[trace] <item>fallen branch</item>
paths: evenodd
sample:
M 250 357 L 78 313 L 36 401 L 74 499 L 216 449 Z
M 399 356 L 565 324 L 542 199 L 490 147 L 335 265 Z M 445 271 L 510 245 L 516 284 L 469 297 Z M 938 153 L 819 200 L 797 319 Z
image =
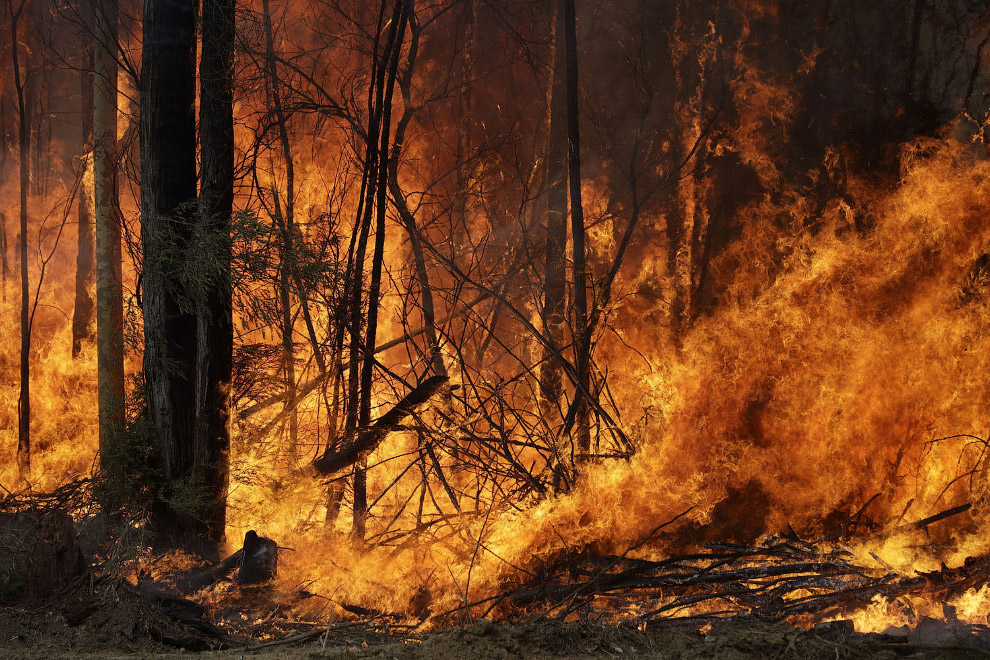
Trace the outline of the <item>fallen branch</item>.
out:
M 922 529 L 931 524 L 967 511 L 972 508 L 974 503 L 970 502 L 946 510 L 916 522 L 903 524 L 897 527 L 897 531 L 915 530 Z
M 875 566 L 859 566 L 847 550 L 822 543 L 810 543 L 795 537 L 768 538 L 763 545 L 707 544 L 706 551 L 655 561 L 619 556 L 564 558 L 546 568 L 530 580 L 472 604 L 472 608 L 489 602 L 489 612 L 500 603 L 512 602 L 512 610 L 542 617 L 561 616 L 586 608 L 590 617 L 618 611 L 635 612 L 629 624 L 650 627 L 679 623 L 731 619 L 776 622 L 803 615 L 832 616 L 861 608 L 863 603 L 877 596 L 892 598 L 923 594 L 930 598 L 946 599 L 990 582 L 990 558 L 968 559 L 963 566 L 907 576 L 887 570 L 880 574 Z M 967 510 L 965 504 L 913 524 L 923 526 Z M 705 603 L 704 615 L 697 612 L 700 603 Z
M 242 421 L 274 405 L 285 402 L 286 394 L 282 392 L 271 396 L 242 410 L 237 413 L 237 420 Z M 327 380 L 332 375 L 333 369 L 328 371 L 297 387 L 294 396 L 297 401 L 304 398 Z M 424 327 L 407 333 L 400 337 L 389 341 L 377 346 L 374 351 L 375 355 L 396 347 L 427 332 L 428 328 Z M 465 304 L 463 308 L 436 321 L 436 325 L 442 325 L 465 314 L 478 304 L 492 296 L 488 293 L 482 292 L 477 297 Z M 342 373 L 346 372 L 349 367 L 348 362 L 340 362 L 338 366 Z
M 433 397 L 449 379 L 447 376 L 433 376 L 420 383 L 391 409 L 375 421 L 371 426 L 358 430 L 355 437 L 349 443 L 346 438 L 342 449 L 338 450 L 329 449 L 313 461 L 313 467 L 323 476 L 330 475 L 353 465 L 376 448 L 388 434 L 401 424 L 405 418 L 412 414 L 417 406 Z

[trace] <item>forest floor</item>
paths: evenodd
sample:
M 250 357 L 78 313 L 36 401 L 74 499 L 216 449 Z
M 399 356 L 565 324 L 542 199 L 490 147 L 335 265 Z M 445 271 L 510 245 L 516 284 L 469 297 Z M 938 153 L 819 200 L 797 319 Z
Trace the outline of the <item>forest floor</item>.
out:
M 221 659 L 296 660 L 323 658 L 342 660 L 496 660 L 633 658 L 749 660 L 759 658 L 827 660 L 869 658 L 990 658 L 990 639 L 985 635 L 953 635 L 944 625 L 925 635 L 874 635 L 854 633 L 848 625 L 830 624 L 807 630 L 783 624 L 738 621 L 717 624 L 701 635 L 696 626 L 676 626 L 644 631 L 586 623 L 539 622 L 498 624 L 483 620 L 460 627 L 414 636 L 375 633 L 360 624 L 332 632 L 324 645 L 322 630 L 294 635 L 295 643 L 284 638 L 268 642 L 231 638 L 229 650 L 193 652 L 176 648 L 149 633 L 147 610 L 124 598 L 112 609 L 93 612 L 83 622 L 70 625 L 74 616 L 47 609 L 0 608 L 0 659 L 53 660 L 72 658 L 137 660 L 178 656 Z

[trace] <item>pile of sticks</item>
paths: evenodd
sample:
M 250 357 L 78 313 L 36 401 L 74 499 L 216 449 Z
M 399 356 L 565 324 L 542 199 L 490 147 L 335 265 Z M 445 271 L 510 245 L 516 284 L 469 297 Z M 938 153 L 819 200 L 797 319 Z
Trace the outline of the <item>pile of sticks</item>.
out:
M 563 618 L 573 613 L 645 627 L 740 618 L 774 622 L 813 614 L 817 620 L 845 614 L 862 608 L 876 596 L 892 598 L 922 595 L 942 599 L 990 582 L 990 558 L 969 559 L 962 567 L 906 576 L 894 571 L 875 556 L 875 565 L 859 565 L 847 549 L 823 542 L 807 542 L 794 535 L 772 537 L 755 546 L 726 543 L 709 543 L 702 552 L 653 561 L 620 556 L 607 556 L 565 561 L 544 571 L 540 575 L 493 598 L 471 605 L 484 607 L 483 616 L 505 605 L 547 617 Z

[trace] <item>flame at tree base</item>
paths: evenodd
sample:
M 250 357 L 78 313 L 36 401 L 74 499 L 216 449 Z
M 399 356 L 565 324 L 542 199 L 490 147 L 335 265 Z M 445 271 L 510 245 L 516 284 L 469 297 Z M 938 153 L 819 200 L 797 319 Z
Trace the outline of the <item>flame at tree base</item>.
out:
M 851 183 L 847 197 L 829 205 L 812 233 L 795 220 L 793 232 L 781 231 L 777 207 L 760 199 L 747 208 L 743 236 L 718 257 L 714 266 L 734 274 L 721 307 L 696 323 L 677 351 L 652 328 L 626 322 L 649 311 L 634 297 L 610 310 L 612 327 L 599 342 L 599 360 L 624 359 L 609 378 L 625 420 L 639 419 L 632 459 L 586 464 L 572 492 L 523 505 L 453 517 L 426 534 L 413 534 L 391 547 L 363 547 L 310 521 L 321 519 L 320 486 L 313 481 L 272 492 L 233 484 L 229 536 L 238 539 L 246 528 L 258 528 L 291 548 L 278 581 L 351 603 L 413 615 L 448 613 L 494 596 L 563 559 L 625 554 L 654 561 L 717 541 L 748 543 L 793 529 L 802 539 L 844 534 L 861 565 L 909 576 L 989 553 L 985 506 L 988 369 L 990 365 L 990 225 L 987 221 L 990 166 L 972 147 L 951 141 L 921 140 L 904 145 L 900 182 L 882 191 Z M 875 630 L 904 621 L 903 605 L 879 599 L 854 617 L 861 629 Z M 953 599 L 961 620 L 984 623 L 990 607 L 985 586 Z M 976 503 L 969 512 L 919 530 L 894 532 L 895 528 L 965 502 Z M 372 464 L 410 446 L 411 440 L 399 432 L 372 457 Z M 400 509 L 392 501 L 381 504 L 368 529 Z M 631 359 L 622 342 L 652 348 Z M 658 526 L 682 513 L 683 517 L 639 546 Z M 419 482 L 418 474 L 394 497 L 397 502 Z M 380 487 L 397 474 L 383 469 Z M 856 214 L 870 213 L 870 223 L 857 222 Z M 927 607 L 916 603 L 912 617 Z

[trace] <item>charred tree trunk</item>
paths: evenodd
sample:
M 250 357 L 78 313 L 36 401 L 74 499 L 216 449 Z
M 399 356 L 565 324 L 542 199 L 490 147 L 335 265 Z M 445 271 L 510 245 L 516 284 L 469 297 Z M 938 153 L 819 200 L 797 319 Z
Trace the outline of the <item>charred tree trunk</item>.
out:
M 348 362 L 347 404 L 344 433 L 349 436 L 370 423 L 371 379 L 374 369 L 375 337 L 377 330 L 377 311 L 382 265 L 378 249 L 379 238 L 384 241 L 384 218 L 380 217 L 377 226 L 381 231 L 376 235 L 375 254 L 371 264 L 372 279 L 368 294 L 367 332 L 362 342 L 361 330 L 364 324 L 363 283 L 367 246 L 376 210 L 384 207 L 387 172 L 389 112 L 401 40 L 400 21 L 404 32 L 404 8 L 408 0 L 396 0 L 384 45 L 376 38 L 373 46 L 372 65 L 368 94 L 368 130 L 360 199 L 351 246 L 349 250 L 347 304 Z M 363 458 L 354 465 L 352 533 L 359 539 L 364 538 L 367 507 L 365 463 Z M 382 0 L 375 35 L 381 35 L 384 29 L 388 0 Z
M 80 71 L 81 93 L 83 110 L 82 129 L 83 163 L 84 173 L 79 191 L 78 214 L 77 253 L 75 285 L 75 297 L 72 324 L 72 358 L 78 357 L 84 343 L 90 343 L 94 338 L 93 318 L 95 307 L 92 292 L 95 275 L 95 255 L 93 217 L 93 193 L 85 176 L 85 169 L 90 167 L 93 140 L 94 94 L 94 76 L 92 72 L 93 48 L 91 43 L 85 56 L 86 64 Z
M 96 295 L 98 384 L 101 468 L 111 496 L 104 504 L 111 509 L 116 508 L 116 500 L 123 487 L 123 475 L 119 467 L 117 442 L 125 428 L 125 402 L 123 333 L 122 258 L 121 240 L 122 228 L 117 185 L 117 99 L 118 67 L 116 58 L 118 11 L 118 0 L 99 0 L 95 7 L 96 21 L 96 43 L 94 55 L 94 140 L 93 159 L 96 243 Z
M 418 32 L 413 28 L 407 55 L 407 65 L 399 84 L 403 102 L 403 112 L 397 123 L 394 138 L 395 147 L 387 158 L 388 186 L 401 221 L 409 237 L 412 250 L 417 283 L 420 289 L 420 301 L 423 320 L 423 329 L 428 349 L 427 355 L 434 375 L 447 377 L 447 370 L 444 362 L 439 339 L 440 334 L 436 318 L 436 307 L 421 236 L 414 216 L 408 205 L 399 181 L 398 167 L 407 128 L 415 113 L 415 105 L 412 99 L 412 74 L 418 50 Z M 460 205 L 466 195 L 466 191 L 459 181 L 456 203 Z M 464 207 L 460 206 L 459 213 L 464 214 Z M 458 153 L 462 152 L 463 146 L 458 146 Z M 464 131 L 459 131 L 459 141 Z
M 367 323 L 364 346 L 366 352 L 361 375 L 361 402 L 358 425 L 363 428 L 371 424 L 371 408 L 373 377 L 375 362 L 374 356 L 377 338 L 378 313 L 384 258 L 384 250 L 386 223 L 388 160 L 390 149 L 390 130 L 392 102 L 402 44 L 409 16 L 413 8 L 413 0 L 397 0 L 393 20 L 397 27 L 392 33 L 386 52 L 388 57 L 383 94 L 378 153 L 375 188 L 375 240 L 371 265 L 371 279 L 369 285 Z M 354 522 L 354 533 L 357 538 L 364 539 L 367 510 L 365 471 L 361 469 L 355 483 Z
M 195 395 L 197 320 L 193 311 L 194 293 L 189 291 L 183 278 L 194 222 L 196 198 L 196 138 L 195 113 L 196 41 L 196 0 L 145 0 L 141 85 L 141 193 L 145 338 L 144 362 L 148 416 L 155 435 L 159 465 L 164 482 L 153 506 L 151 523 L 162 544 L 178 544 L 190 549 L 201 548 L 200 539 L 211 532 L 199 510 L 203 507 L 207 484 L 196 483 L 194 471 Z
M 575 0 L 564 0 L 566 61 L 566 102 L 568 145 L 568 166 L 574 282 L 573 308 L 574 314 L 574 335 L 577 379 L 573 404 L 578 453 L 586 455 L 591 448 L 589 396 L 591 392 L 590 381 L 590 338 L 588 320 L 587 283 L 584 218 L 581 194 L 581 173 L 580 136 L 578 116 L 578 65 L 576 33 Z
M 28 195 L 30 183 L 31 133 L 31 118 L 29 113 L 31 105 L 30 82 L 21 74 L 18 37 L 18 21 L 27 3 L 21 5 L 15 12 L 13 3 L 9 3 L 13 68 L 19 123 L 19 188 L 20 233 L 19 240 L 21 293 L 20 308 L 20 387 L 18 405 L 18 434 L 17 463 L 21 478 L 27 478 L 31 468 L 30 415 L 30 368 L 29 363 L 31 330 L 29 320 L 29 285 L 27 241 L 28 223 Z
M 546 243 L 543 321 L 547 338 L 558 352 L 565 340 L 566 315 L 565 306 L 566 290 L 567 190 L 567 119 L 565 103 L 565 30 L 563 24 L 564 12 L 560 2 L 552 2 L 551 13 L 555 18 L 553 57 L 550 88 L 547 155 L 546 163 L 547 201 L 547 239 Z M 540 375 L 542 394 L 550 411 L 557 410 L 562 392 L 562 368 L 555 351 L 545 348 Z
M 689 41 L 696 34 L 704 31 L 704 24 L 696 16 L 694 24 L 686 11 L 677 16 L 673 31 L 674 37 L 682 40 L 671 52 L 680 102 L 676 103 L 674 152 L 678 161 L 690 164 L 687 172 L 678 179 L 667 226 L 668 246 L 667 266 L 672 282 L 671 327 L 673 344 L 678 348 L 682 346 L 684 335 L 703 311 L 700 296 L 710 254 L 710 211 L 707 203 L 710 178 L 700 165 L 705 162 L 708 152 L 706 139 L 707 122 L 706 113 L 712 101 L 708 83 L 714 62 L 714 45 L 705 41 L 695 44 Z M 718 8 L 712 3 L 707 16 L 718 16 Z
M 209 268 L 200 292 L 197 323 L 195 474 L 204 485 L 206 505 L 202 514 L 205 518 L 207 542 L 218 547 L 222 545 L 224 537 L 230 439 L 230 390 L 232 375 L 233 336 L 231 277 L 231 220 L 234 192 L 233 60 L 235 0 L 202 0 L 202 49 L 200 69 L 200 120 L 201 178 L 198 242 L 205 253 L 201 259 Z

